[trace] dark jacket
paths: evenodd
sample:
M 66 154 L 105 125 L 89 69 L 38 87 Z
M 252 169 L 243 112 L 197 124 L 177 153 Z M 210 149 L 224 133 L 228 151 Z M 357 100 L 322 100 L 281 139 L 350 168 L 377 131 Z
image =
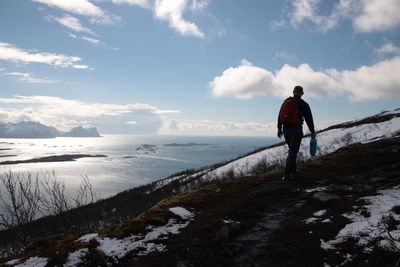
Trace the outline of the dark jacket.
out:
M 305 120 L 308 127 L 311 133 L 315 133 L 313 118 L 310 107 L 309 106 L 301 97 L 295 96 L 294 97 L 298 99 L 299 99 L 299 110 L 298 115 L 299 113 L 299 119 L 300 123 L 299 126 L 301 126 L 302 125 L 304 120 Z M 282 107 L 282 105 L 278 115 L 278 122 L 277 126 L 279 130 L 281 130 L 283 124 L 280 119 L 280 115 Z

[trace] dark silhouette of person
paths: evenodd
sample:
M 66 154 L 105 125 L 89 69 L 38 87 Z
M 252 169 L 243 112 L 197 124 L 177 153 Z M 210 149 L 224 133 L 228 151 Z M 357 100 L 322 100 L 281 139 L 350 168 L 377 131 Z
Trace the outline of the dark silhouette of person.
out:
M 315 138 L 316 135 L 314 127 L 313 117 L 309 105 L 301 98 L 304 93 L 302 86 L 295 86 L 293 92 L 293 97 L 289 97 L 282 105 L 279 113 L 277 126 L 278 128 L 277 136 L 280 138 L 283 136 L 289 148 L 284 174 L 281 180 L 294 180 L 297 176 L 297 168 L 296 161 L 300 146 L 303 135 L 303 121 L 305 120 L 308 127 L 311 133 L 311 136 Z M 294 99 L 299 102 L 297 102 L 297 114 L 298 118 L 295 124 L 291 123 L 289 124 L 285 123 L 281 117 L 281 113 L 285 102 L 290 99 Z

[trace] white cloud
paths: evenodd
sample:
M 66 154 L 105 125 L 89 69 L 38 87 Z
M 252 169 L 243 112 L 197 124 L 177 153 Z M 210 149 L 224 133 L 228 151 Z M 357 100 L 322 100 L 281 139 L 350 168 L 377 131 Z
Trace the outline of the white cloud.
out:
M 356 16 L 353 20 L 354 27 L 361 32 L 365 32 L 382 31 L 392 29 L 400 26 L 400 1 L 396 0 L 359 0 L 361 12 L 359 16 Z
M 77 32 L 81 32 L 90 34 L 94 36 L 98 36 L 97 34 L 90 29 L 86 27 L 83 26 L 78 18 L 68 15 L 66 15 L 62 17 L 59 17 L 49 16 L 45 18 L 50 21 L 55 21 L 64 26 L 72 30 Z
M 338 22 L 338 18 L 335 12 L 328 16 L 322 16 L 317 14 L 317 5 L 322 1 L 318 0 L 294 0 L 293 3 L 294 12 L 291 15 L 291 19 L 290 21 L 293 26 L 298 27 L 305 21 L 309 21 L 313 23 L 319 27 L 323 31 L 327 30 L 334 27 Z
M 364 32 L 383 31 L 396 28 L 400 26 L 400 16 L 397 15 L 400 13 L 400 2 L 397 0 L 341 0 L 335 4 L 329 15 L 320 15 L 321 11 L 319 7 L 322 2 L 321 0 L 293 0 L 292 5 L 293 11 L 289 14 L 291 26 L 298 27 L 306 23 L 310 23 L 314 25 L 321 31 L 326 31 L 333 28 L 339 24 L 341 20 L 350 20 L 353 24 L 354 29 L 359 32 Z
M 150 7 L 150 3 L 149 0 L 113 0 L 111 1 L 115 4 L 122 4 L 137 5 L 144 8 L 148 8 Z
M 81 61 L 81 58 L 76 56 L 68 56 L 60 54 L 50 53 L 46 52 L 42 53 L 37 53 L 24 50 L 7 43 L 0 42 L 0 60 L 4 60 L 13 62 L 34 63 L 40 63 L 66 68 L 68 67 L 84 69 L 82 68 L 88 68 L 88 66 L 76 64 L 76 62 Z
M 134 119 L 135 115 L 143 121 L 152 120 L 161 125 L 160 114 L 166 114 L 167 112 L 155 106 L 141 103 L 121 105 L 102 103 L 94 103 L 48 96 L 16 96 L 12 98 L 0 98 L 0 102 L 4 108 L 0 109 L 2 121 L 9 122 L 15 122 L 23 120 L 31 120 L 40 122 L 46 125 L 51 125 L 63 130 L 94 120 L 101 123 L 102 118 L 109 118 L 110 123 L 120 120 L 121 128 L 127 122 L 139 121 Z M 180 112 L 175 110 L 168 112 Z M 132 122 L 130 125 L 134 125 Z
M 190 35 L 195 36 L 200 38 L 204 38 L 204 33 L 200 30 L 196 24 L 185 20 L 183 17 L 183 13 L 187 7 L 188 1 L 186 0 L 156 0 L 154 9 L 155 15 L 157 18 L 168 21 L 171 28 L 173 28 L 183 35 Z
M 100 40 L 88 37 L 82 36 L 81 39 L 89 42 L 95 44 L 101 44 L 101 41 Z
M 214 135 L 218 135 L 243 136 L 270 136 L 276 134 L 276 123 L 240 122 L 219 121 L 203 120 L 185 120 L 181 121 L 171 120 L 165 120 L 162 126 L 157 133 L 162 134 L 171 134 L 194 135 L 210 135 L 211 132 Z
M 99 45 L 108 46 L 105 44 L 100 40 L 93 38 L 85 36 L 80 36 L 70 33 L 69 32 L 69 37 L 76 39 L 80 39 L 91 43 L 97 45 Z M 76 67 L 74 68 L 78 68 L 80 67 Z
M 48 84 L 57 82 L 54 80 L 43 79 L 32 77 L 34 76 L 30 73 L 12 72 L 8 72 L 10 73 L 4 73 L 7 75 L 14 76 L 18 76 L 19 78 L 19 80 L 24 81 L 30 83 L 43 83 Z
M 45 4 L 49 6 L 54 8 L 58 8 L 68 12 L 84 16 L 88 16 L 92 18 L 92 22 L 97 23 L 113 23 L 120 20 L 118 17 L 111 15 L 106 12 L 99 7 L 86 0 L 31 0 L 31 1 L 40 3 Z
M 269 26 L 271 26 L 269 27 L 273 30 L 276 30 L 280 28 L 282 28 L 286 26 L 287 26 L 287 22 L 285 20 L 281 20 L 279 21 L 272 21 Z
M 379 54 L 380 55 L 388 55 L 386 54 L 393 55 L 400 55 L 400 47 L 395 46 L 393 43 L 389 42 L 381 47 L 382 48 L 375 49 L 375 53 Z
M 217 97 L 228 95 L 233 95 L 238 98 L 250 98 L 257 96 L 268 94 L 275 94 L 276 89 L 273 81 L 274 77 L 272 73 L 264 69 L 254 66 L 246 60 L 242 60 L 240 67 L 231 67 L 224 71 L 222 75 L 215 77 L 213 81 L 208 84 L 212 89 L 213 95 Z
M 396 57 L 392 59 L 380 62 L 371 66 L 363 66 L 353 71 L 342 71 L 340 74 L 340 83 L 343 88 L 351 92 L 350 99 L 354 101 L 374 100 L 384 98 L 400 98 L 400 57 Z
M 86 0 L 75 0 L 71 1 L 59 0 L 31 0 L 34 2 L 45 4 L 49 6 L 59 8 L 66 11 L 77 14 L 81 15 L 90 16 L 100 16 L 104 15 L 105 12 L 100 8 L 90 2 Z
M 128 121 L 126 122 L 125 123 L 125 124 L 130 125 L 135 125 L 139 123 L 135 121 Z
M 383 98 L 400 98 L 400 62 L 400 57 L 396 57 L 392 59 L 383 61 L 370 66 L 363 66 L 354 70 L 342 70 L 330 69 L 317 71 L 307 64 L 301 64 L 297 68 L 286 64 L 280 70 L 273 72 L 253 65 L 244 59 L 239 67 L 231 67 L 224 71 L 221 75 L 216 77 L 209 83 L 212 93 L 215 97 L 219 97 L 232 95 L 237 98 L 250 98 L 263 95 L 269 95 L 283 97 L 291 95 L 294 85 L 303 85 L 306 96 L 316 97 L 341 94 L 348 95 L 351 101 L 360 101 L 373 100 Z
M 199 10 L 203 9 L 209 5 L 208 0 L 192 0 L 192 2 L 191 9 L 194 10 Z

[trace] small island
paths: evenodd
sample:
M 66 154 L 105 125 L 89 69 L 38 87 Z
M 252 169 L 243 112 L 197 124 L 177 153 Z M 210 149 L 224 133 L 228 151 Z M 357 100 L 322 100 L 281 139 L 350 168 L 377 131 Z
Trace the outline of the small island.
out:
M 76 161 L 75 160 L 77 159 L 87 157 L 108 157 L 104 155 L 100 155 L 80 154 L 66 154 L 64 155 L 59 155 L 36 158 L 24 160 L 6 161 L 2 161 L 1 160 L 0 165 L 9 165 L 25 163 L 34 163 L 53 162 Z

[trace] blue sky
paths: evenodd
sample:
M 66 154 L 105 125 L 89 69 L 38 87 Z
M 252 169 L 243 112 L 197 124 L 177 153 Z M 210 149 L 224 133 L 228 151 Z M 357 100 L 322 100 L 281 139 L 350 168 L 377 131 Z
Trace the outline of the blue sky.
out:
M 275 1 L 255 0 L 73 0 L 1 0 L 0 6 L 0 121 L 7 122 L 33 120 L 65 130 L 78 125 L 98 127 L 100 133 L 129 134 L 221 135 L 275 135 L 277 113 L 283 100 L 290 95 L 294 85 L 303 85 L 305 92 L 304 99 L 311 105 L 317 129 L 322 129 L 332 123 L 355 119 L 399 107 L 400 87 L 400 2 L 396 0 L 341 0 L 333 1 L 311 0 Z

